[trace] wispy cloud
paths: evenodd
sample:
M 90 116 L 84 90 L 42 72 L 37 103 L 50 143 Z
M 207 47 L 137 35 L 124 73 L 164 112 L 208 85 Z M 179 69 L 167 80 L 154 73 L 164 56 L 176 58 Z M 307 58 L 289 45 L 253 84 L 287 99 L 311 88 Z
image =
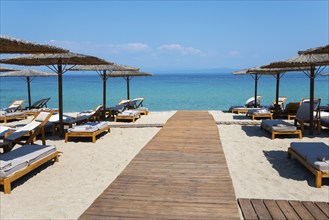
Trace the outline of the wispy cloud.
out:
M 179 44 L 166 44 L 159 47 L 158 46 L 158 50 L 162 51 L 173 52 L 179 53 L 183 55 L 204 55 L 204 54 L 201 50 L 191 47 L 185 47 Z
M 235 57 L 240 56 L 240 51 L 236 50 L 233 50 L 229 52 L 229 56 L 231 56 Z
M 136 53 L 141 52 L 150 51 L 151 49 L 147 44 L 139 42 L 122 44 L 97 44 L 90 42 L 85 42 L 65 41 L 52 40 L 48 43 L 50 44 L 67 48 L 73 51 L 77 51 L 82 52 L 91 51 L 96 52 L 98 51 L 103 53 L 106 51 L 107 54 L 128 53 Z

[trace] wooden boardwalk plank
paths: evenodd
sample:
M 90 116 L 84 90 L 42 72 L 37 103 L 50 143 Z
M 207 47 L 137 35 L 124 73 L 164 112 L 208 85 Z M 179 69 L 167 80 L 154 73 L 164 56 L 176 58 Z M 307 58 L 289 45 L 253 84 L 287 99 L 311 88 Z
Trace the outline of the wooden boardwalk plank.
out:
M 275 219 L 285 220 L 286 218 L 279 207 L 275 201 L 276 200 L 263 200 L 264 203 L 272 218 Z
M 329 204 L 324 202 L 315 202 L 315 203 L 322 211 L 329 219 Z
M 312 202 L 308 201 L 306 202 L 307 201 L 303 202 L 302 203 L 314 217 L 314 218 L 320 220 L 321 218 L 321 220 L 323 219 L 324 220 L 329 218 L 320 210 L 322 209 L 319 209 L 317 205 Z
M 257 220 L 258 218 L 256 213 L 249 199 L 238 199 L 238 202 L 240 206 L 244 219 L 249 220 Z
M 259 219 L 270 219 L 268 220 L 272 219 L 272 218 L 267 209 L 265 205 L 262 200 L 258 199 L 251 199 L 252 206 L 253 206 L 256 212 Z
M 114 219 L 118 218 L 165 219 L 240 219 L 235 194 L 220 140 L 217 126 L 213 118 L 208 112 L 178 111 L 128 165 L 125 169 L 114 181 L 94 202 L 80 217 L 80 219 Z
M 279 200 L 275 202 L 277 203 L 277 204 L 284 214 L 288 220 L 300 220 L 300 217 L 299 216 L 295 211 L 288 201 L 284 200 Z
M 290 205 L 293 207 L 296 212 L 300 217 L 302 219 L 312 220 L 315 219 L 312 215 L 301 202 L 297 201 L 289 201 Z

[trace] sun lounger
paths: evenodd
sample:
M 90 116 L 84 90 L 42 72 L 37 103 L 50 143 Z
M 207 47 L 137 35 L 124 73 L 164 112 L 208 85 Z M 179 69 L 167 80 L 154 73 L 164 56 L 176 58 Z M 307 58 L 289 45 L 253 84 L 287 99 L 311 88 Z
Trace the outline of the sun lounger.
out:
M 121 112 L 128 108 L 129 103 L 130 105 L 130 100 L 121 100 L 115 105 L 117 106 L 106 108 L 106 113 L 110 115 L 111 117 L 115 117 L 113 116 L 115 115 L 119 112 Z
M 284 116 L 285 116 L 289 119 L 287 120 L 294 119 L 296 116 L 296 114 L 300 105 L 300 102 L 291 102 L 287 104 L 283 111 L 281 115 Z
M 257 110 L 261 109 L 260 106 L 260 102 L 262 98 L 262 96 L 257 96 L 257 106 L 255 109 L 254 104 L 254 97 L 249 98 L 245 103 L 245 105 L 243 106 L 231 106 L 229 109 L 229 110 L 231 113 L 235 113 L 239 114 L 242 113 L 246 113 L 250 110 Z
M 39 109 L 47 107 L 47 104 L 50 99 L 50 97 L 48 98 L 41 99 L 35 102 L 30 106 L 32 107 L 27 107 L 23 110 Z
M 302 138 L 302 134 L 301 130 L 298 130 L 297 127 L 289 123 L 282 120 L 263 120 L 261 124 L 261 128 L 271 133 L 271 138 L 272 140 L 275 139 L 275 135 L 279 134 L 281 135 L 294 134 L 298 135 L 300 139 Z
M 273 113 L 271 113 L 271 111 L 267 109 L 264 108 L 262 109 L 251 111 L 249 110 L 247 114 L 248 117 L 249 115 L 252 119 L 253 121 L 256 118 L 268 118 L 272 120 L 273 118 Z
M 309 99 L 302 99 L 301 103 L 296 114 L 294 121 L 295 126 L 297 126 L 297 124 L 300 124 L 300 126 L 303 133 L 305 124 L 310 122 L 310 103 Z M 316 98 L 314 100 L 314 117 L 313 122 L 316 127 L 317 127 L 318 133 L 321 131 L 320 118 L 320 112 L 319 108 L 321 100 L 322 99 Z
M 27 118 L 27 115 L 23 112 L 9 112 L 1 110 L 0 113 L 0 121 L 4 121 L 2 122 L 6 123 L 10 120 L 25 119 Z
M 14 100 L 16 101 L 12 101 L 14 102 L 10 104 L 7 108 L 2 109 L 0 109 L 9 113 L 10 112 L 22 111 L 22 106 L 24 102 L 24 100 Z
M 148 115 L 149 111 L 149 109 L 145 107 L 143 107 L 143 104 L 144 98 L 139 97 L 141 98 L 136 98 L 130 101 L 127 107 L 128 109 L 132 109 L 137 110 L 139 111 L 141 115 Z
M 114 121 L 117 122 L 117 120 L 132 120 L 130 121 L 135 122 L 136 119 L 140 118 L 140 112 L 137 110 L 123 110 L 125 111 L 121 112 L 114 116 Z
M 280 96 L 278 99 L 278 103 L 279 107 L 281 110 L 284 109 L 284 104 L 286 101 L 288 97 L 286 96 Z M 269 107 L 270 110 L 275 110 L 276 100 L 273 100 L 270 106 Z
M 73 128 L 69 128 L 67 133 L 65 135 L 65 143 L 67 142 L 69 137 L 90 137 L 92 138 L 92 142 L 95 143 L 97 135 L 98 135 L 106 131 L 110 133 L 110 125 L 106 122 L 89 122 L 82 125 L 78 125 Z
M 321 126 L 329 128 L 329 117 L 321 117 L 320 122 Z
M 15 131 L 15 129 L 11 127 L 0 125 L 0 139 L 7 137 L 9 134 Z
M 0 148 L 4 148 L 5 153 L 10 151 L 15 145 L 16 144 L 21 144 L 23 145 L 28 144 L 32 144 L 35 140 L 37 135 L 40 134 L 42 135 L 42 141 L 43 145 L 46 145 L 44 127 L 53 113 L 52 111 L 50 112 L 41 111 L 32 121 L 24 126 L 17 129 L 5 138 L 3 143 L 0 144 Z M 22 140 L 27 137 L 27 140 Z
M 50 160 L 54 159 L 54 161 L 58 162 L 58 152 L 55 146 L 35 145 L 25 145 L 12 151 L 5 154 L 0 155 L 0 185 L 4 185 L 4 194 L 11 194 L 11 183 Z
M 315 184 L 318 189 L 322 186 L 322 178 L 329 178 L 329 146 L 322 142 L 292 142 L 288 150 L 288 156 L 290 159 L 292 155 L 295 158 L 304 166 L 311 172 L 315 175 Z

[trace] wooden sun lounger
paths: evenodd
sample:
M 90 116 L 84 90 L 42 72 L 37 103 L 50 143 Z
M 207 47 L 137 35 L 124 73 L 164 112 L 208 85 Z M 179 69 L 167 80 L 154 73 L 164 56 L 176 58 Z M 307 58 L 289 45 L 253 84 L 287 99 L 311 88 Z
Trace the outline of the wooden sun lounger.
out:
M 321 188 L 322 184 L 322 178 L 329 178 L 329 171 L 323 171 L 319 170 L 312 166 L 306 161 L 305 157 L 307 157 L 307 155 L 302 155 L 295 150 L 291 147 L 289 147 L 288 150 L 288 158 L 291 158 L 292 156 L 298 160 L 302 165 L 315 175 L 315 184 L 317 188 Z M 323 143 L 311 143 L 313 142 L 307 144 L 312 144 L 316 145 L 318 144 L 322 144 L 326 145 Z M 295 143 L 298 144 L 304 144 L 302 143 Z M 315 146 L 310 146 L 313 147 L 317 147 Z M 323 154 L 325 151 L 324 149 L 324 151 Z M 292 142 L 291 144 L 293 144 Z M 329 150 L 329 147 L 328 148 Z
M 108 125 L 104 127 L 95 131 L 90 132 L 80 131 L 82 132 L 76 131 L 70 131 L 65 134 L 65 143 L 67 143 L 69 137 L 91 137 L 92 139 L 92 143 L 95 143 L 96 141 L 96 137 L 100 134 L 107 131 L 108 133 L 112 132 L 110 130 L 110 125 Z
M 2 178 L 1 176 L 0 179 L 0 185 L 3 185 L 4 187 L 4 193 L 6 194 L 10 194 L 11 192 L 11 183 L 28 173 L 35 169 L 44 164 L 50 160 L 54 159 L 55 162 L 59 162 L 58 156 L 60 152 L 56 150 L 56 151 L 51 153 L 44 157 L 30 164 L 16 172 L 8 176 Z M 18 152 L 22 149 L 20 148 L 17 149 L 12 151 L 6 154 L 8 154 Z M 26 145 L 23 147 L 34 147 L 32 146 Z
M 10 115 L 8 116 L 0 116 L 0 121 L 4 121 L 5 124 L 6 122 L 7 124 L 8 120 L 21 119 L 27 119 L 27 115 L 23 113 L 21 114 L 15 114 L 11 116 Z
M 132 120 L 130 121 L 135 122 L 136 119 L 140 118 L 140 112 L 135 113 L 137 114 L 128 115 L 128 114 L 126 115 L 118 114 L 114 116 L 114 121 L 117 122 L 117 120 Z
M 267 130 L 267 131 L 271 133 L 271 138 L 272 140 L 276 138 L 274 137 L 279 134 L 282 135 L 293 134 L 298 135 L 301 140 L 302 138 L 302 131 L 297 129 L 294 129 L 293 127 L 297 128 L 294 126 L 293 126 L 288 123 L 281 120 L 263 120 L 261 124 L 261 129 Z M 278 128 L 274 127 L 281 124 L 287 126 L 289 126 L 285 128 L 290 128 L 291 125 L 291 127 L 291 129 L 284 129 L 284 126 L 283 129 Z
M 251 114 L 252 121 L 253 120 L 255 120 L 255 118 L 269 118 L 271 121 L 273 118 L 273 113 L 253 113 L 255 114 Z

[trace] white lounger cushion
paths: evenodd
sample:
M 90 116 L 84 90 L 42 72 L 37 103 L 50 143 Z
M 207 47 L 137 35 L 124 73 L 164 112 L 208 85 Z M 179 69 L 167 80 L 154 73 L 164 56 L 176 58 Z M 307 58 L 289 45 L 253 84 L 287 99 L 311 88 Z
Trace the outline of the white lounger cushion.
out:
M 24 113 L 22 112 L 12 112 L 0 111 L 0 117 L 8 117 L 17 116 L 24 115 Z
M 15 128 L 10 127 L 6 126 L 0 125 L 0 138 L 4 137 L 7 132 L 11 131 L 15 131 Z
M 107 122 L 89 122 L 82 125 L 78 125 L 73 128 L 68 129 L 68 132 L 93 132 L 104 128 L 109 125 L 108 124 Z
M 290 147 L 303 157 L 308 164 L 312 166 L 318 170 L 328 172 L 329 170 L 329 146 L 322 142 L 291 142 Z
M 135 116 L 140 113 L 139 112 L 138 110 L 126 110 L 120 113 L 117 114 L 120 116 Z
M 279 120 L 263 120 L 261 124 L 261 127 L 266 130 L 270 132 L 274 131 L 281 132 L 288 132 L 295 131 L 297 130 L 296 126 L 293 125 L 285 121 Z
M 8 140 L 12 140 L 12 141 L 17 139 L 23 136 L 36 128 L 41 125 L 41 122 L 35 121 L 33 121 L 20 128 L 15 131 L 7 137 L 5 138 Z
M 8 176 L 22 169 L 51 154 L 52 153 L 56 152 L 56 147 L 54 146 L 40 145 L 23 145 L 23 146 L 7 153 L 0 155 L 0 177 L 3 178 Z

